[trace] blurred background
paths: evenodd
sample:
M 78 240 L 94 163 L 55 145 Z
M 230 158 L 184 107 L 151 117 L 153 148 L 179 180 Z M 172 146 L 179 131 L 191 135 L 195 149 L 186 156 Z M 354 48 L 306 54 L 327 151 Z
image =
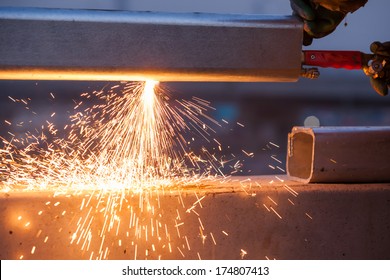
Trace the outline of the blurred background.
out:
M 390 126 L 390 97 L 382 97 L 376 94 L 363 72 L 331 69 L 320 69 L 321 74 L 318 80 L 301 79 L 294 83 L 166 83 L 162 85 L 168 89 L 173 98 L 186 99 L 196 96 L 209 101 L 216 110 L 210 110 L 209 114 L 221 123 L 222 127 L 217 127 L 215 137 L 225 148 L 222 153 L 234 154 L 235 158 L 243 164 L 241 174 L 268 174 L 283 173 L 287 144 L 287 136 L 293 126 L 309 126 L 313 125 L 330 126 Z M 18 135 L 27 130 L 32 130 L 49 120 L 61 127 L 68 122 L 68 116 L 81 93 L 100 89 L 108 84 L 100 82 L 28 81 L 0 81 L 0 135 L 9 137 L 8 130 Z M 292 13 L 289 0 L 210 0 L 206 1 L 174 0 L 114 0 L 110 1 L 74 0 L 61 1 L 49 0 L 0 0 L 0 6 L 10 6 L 121 10 L 148 11 L 191 12 L 254 14 L 279 14 L 288 15 Z M 390 8 L 390 1 L 382 0 L 369 0 L 366 6 L 347 16 L 334 33 L 324 38 L 314 41 L 312 45 L 303 49 L 354 50 L 369 52 L 369 44 L 374 41 L 390 41 L 390 19 L 388 15 Z M 30 110 L 25 110 L 26 104 L 13 102 L 7 97 L 30 99 L 28 106 Z M 8 120 L 14 123 L 26 122 L 32 118 L 33 122 L 26 125 L 9 127 L 3 120 Z M 229 124 L 223 123 L 222 119 L 227 120 Z M 277 162 L 273 158 L 279 159 L 282 163 Z M 244 153 L 254 153 L 249 156 Z M 275 168 L 278 164 L 281 169 Z M 55 96 L 54 101 L 51 94 Z

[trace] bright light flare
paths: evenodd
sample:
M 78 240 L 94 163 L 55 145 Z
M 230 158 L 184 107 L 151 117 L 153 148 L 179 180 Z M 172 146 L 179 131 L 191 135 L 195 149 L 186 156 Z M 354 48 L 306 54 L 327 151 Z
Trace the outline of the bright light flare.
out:
M 150 80 L 149 81 L 145 81 L 144 87 L 143 89 L 142 98 L 145 110 L 150 111 L 148 112 L 153 112 L 155 100 L 155 87 L 158 86 L 159 82 L 158 81 L 154 81 Z

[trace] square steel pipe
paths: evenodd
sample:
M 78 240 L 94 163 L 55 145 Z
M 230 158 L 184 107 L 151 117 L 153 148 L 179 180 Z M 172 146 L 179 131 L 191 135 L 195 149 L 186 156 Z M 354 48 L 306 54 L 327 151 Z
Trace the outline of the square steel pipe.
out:
M 291 16 L 245 15 L 190 13 L 185 14 L 144 12 L 29 8 L 0 8 L 0 79 L 57 80 L 142 80 L 149 79 L 161 81 L 226 81 L 230 82 L 295 81 L 299 78 L 301 67 L 302 23 L 296 18 Z
M 287 168 L 287 173 L 291 176 L 298 178 L 306 182 L 328 182 L 332 183 L 343 182 L 390 182 L 390 127 L 294 127 L 288 137 Z
M 201 259 L 326 259 L 390 259 L 390 240 L 387 235 L 390 224 L 390 184 L 303 184 L 281 176 L 235 177 L 201 183 L 197 186 L 147 191 L 143 193 L 87 191 L 60 193 L 53 191 L 17 191 L 0 193 L 0 259 Z

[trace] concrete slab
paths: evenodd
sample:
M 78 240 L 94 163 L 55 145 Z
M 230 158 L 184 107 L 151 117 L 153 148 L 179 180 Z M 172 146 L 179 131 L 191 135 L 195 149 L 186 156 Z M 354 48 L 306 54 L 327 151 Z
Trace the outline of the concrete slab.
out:
M 79 193 L 23 192 L 0 193 L 0 259 L 200 259 L 386 259 L 390 259 L 390 184 L 315 184 L 303 185 L 284 176 L 261 176 L 257 177 L 232 177 L 221 182 L 217 180 L 191 186 L 161 190 L 152 190 L 142 194 L 111 192 L 107 193 L 83 191 Z

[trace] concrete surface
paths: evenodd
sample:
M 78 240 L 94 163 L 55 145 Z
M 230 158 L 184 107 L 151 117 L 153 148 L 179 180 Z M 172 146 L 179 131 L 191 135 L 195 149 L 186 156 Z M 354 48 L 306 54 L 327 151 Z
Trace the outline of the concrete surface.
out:
M 0 193 L 0 259 L 87 259 L 91 258 L 124 259 L 242 259 L 390 259 L 390 184 L 319 184 L 303 185 L 284 176 L 262 176 L 257 177 L 231 177 L 223 182 L 213 181 L 183 188 L 174 188 L 161 191 L 151 190 L 143 195 L 126 193 L 121 199 L 121 194 L 90 192 L 59 194 L 52 192 L 24 192 Z

